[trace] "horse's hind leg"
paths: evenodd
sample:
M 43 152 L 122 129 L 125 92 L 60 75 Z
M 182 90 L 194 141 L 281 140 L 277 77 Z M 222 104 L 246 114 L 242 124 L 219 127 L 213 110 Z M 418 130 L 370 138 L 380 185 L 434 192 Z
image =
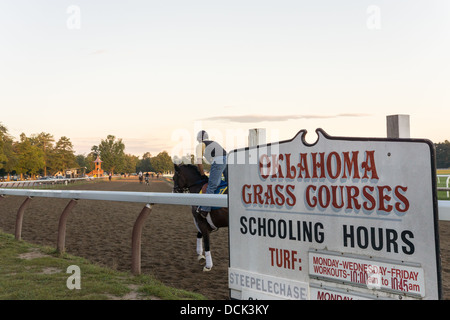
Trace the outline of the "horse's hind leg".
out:
M 202 234 L 203 233 L 199 232 L 197 234 L 197 245 L 196 249 L 198 257 L 197 258 L 199 262 L 203 260 L 205 260 L 205 256 L 203 254 L 203 243 Z

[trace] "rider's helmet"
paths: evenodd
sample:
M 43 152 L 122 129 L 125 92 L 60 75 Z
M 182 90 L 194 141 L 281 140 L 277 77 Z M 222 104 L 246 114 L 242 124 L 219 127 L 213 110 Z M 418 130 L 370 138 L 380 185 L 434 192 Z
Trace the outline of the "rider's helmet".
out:
M 202 130 L 198 132 L 197 137 L 197 141 L 199 142 L 203 142 L 201 141 L 205 140 L 209 139 L 208 134 L 205 130 Z

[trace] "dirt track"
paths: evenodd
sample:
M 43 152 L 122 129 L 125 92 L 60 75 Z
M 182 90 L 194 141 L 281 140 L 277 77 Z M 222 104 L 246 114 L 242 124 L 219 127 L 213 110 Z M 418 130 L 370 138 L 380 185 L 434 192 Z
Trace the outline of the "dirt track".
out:
M 144 226 L 142 237 L 142 273 L 153 274 L 167 285 L 200 293 L 211 299 L 228 299 L 227 273 L 228 267 L 228 229 L 219 230 L 211 236 L 211 248 L 214 266 L 211 273 L 202 272 L 202 266 L 197 262 L 196 251 L 196 230 L 189 206 L 155 205 Z M 80 200 L 72 211 L 67 221 L 66 238 L 66 251 L 71 254 L 84 257 L 96 263 L 122 271 L 131 271 L 131 238 L 133 225 L 143 207 L 143 204 L 100 201 Z M 56 247 L 56 243 L 59 217 L 69 200 L 60 199 L 34 198 L 26 209 L 23 222 L 22 239 L 34 243 Z M 151 180 L 150 186 L 139 184 L 137 180 L 128 181 L 124 180 L 108 181 L 68 187 L 72 189 L 130 191 L 171 192 L 170 186 L 164 180 Z M 16 212 L 25 198 L 11 196 L 0 201 L 1 214 L 0 229 L 7 233 L 14 234 Z
M 212 272 L 205 273 L 197 262 L 195 250 L 196 242 L 196 232 L 189 206 L 155 205 L 144 227 L 142 237 L 142 273 L 153 274 L 167 285 L 200 293 L 211 299 L 228 299 L 227 271 L 228 267 L 228 229 L 223 229 L 211 235 L 211 248 L 214 265 Z M 143 204 L 100 201 L 81 200 L 74 208 L 67 221 L 66 240 L 66 251 L 71 254 L 81 256 L 102 265 L 123 271 L 131 271 L 131 237 L 133 225 L 143 206 Z M 69 201 L 60 199 L 34 198 L 25 212 L 21 237 L 28 242 L 56 247 L 59 216 Z M 136 180 L 117 180 L 72 186 L 68 189 L 130 191 L 171 192 L 170 186 L 164 181 L 154 179 L 149 186 L 139 184 Z M 450 222 L 440 221 L 440 233 L 444 300 L 450 300 Z M 0 201 L 0 230 L 14 235 L 16 212 L 25 198 L 10 196 Z

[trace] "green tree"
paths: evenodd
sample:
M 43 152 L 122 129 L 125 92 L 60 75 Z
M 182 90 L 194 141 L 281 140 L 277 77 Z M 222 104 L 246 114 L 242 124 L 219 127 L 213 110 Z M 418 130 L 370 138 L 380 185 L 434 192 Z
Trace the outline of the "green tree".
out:
M 14 169 L 17 164 L 17 157 L 13 147 L 14 142 L 12 138 L 9 134 L 7 128 L 0 123 L 0 170 L 3 176 L 4 173 L 8 173 L 8 176 Z
M 1 165 L 3 171 L 9 174 L 8 175 L 13 171 L 16 166 L 18 161 L 18 157 L 16 153 L 15 154 L 14 145 L 13 147 L 14 141 L 9 137 L 5 137 L 3 140 L 3 144 L 2 148 L 3 148 L 2 154 L 3 152 L 4 161 Z
M 115 136 L 111 135 L 108 135 L 106 140 L 102 140 L 98 147 L 93 146 L 92 149 L 96 148 L 98 150 L 101 160 L 103 161 L 102 166 L 103 169 L 112 173 L 122 171 L 124 166 L 125 158 L 125 154 L 124 152 L 125 146 L 121 139 L 116 140 Z
M 9 138 L 8 132 L 7 128 L 0 123 L 0 169 L 4 168 L 4 167 L 8 161 L 8 159 L 7 154 L 5 150 L 8 138 Z
M 37 146 L 33 144 L 33 140 L 29 138 L 23 133 L 20 136 L 20 142 L 15 143 L 14 148 L 17 155 L 17 162 L 15 166 L 15 170 L 18 174 L 22 175 L 26 173 L 33 175 L 38 174 L 39 170 L 43 168 L 44 164 L 44 155 L 42 150 Z
M 78 166 L 81 170 L 81 173 L 85 173 L 83 174 L 89 173 L 92 169 L 92 165 L 88 162 L 90 162 L 90 157 L 88 156 L 84 156 L 83 154 L 79 154 L 75 156 L 75 160 Z
M 136 168 L 137 168 L 139 161 L 139 157 L 134 155 L 129 154 L 125 154 L 124 159 L 125 159 L 124 164 L 122 170 L 125 173 L 132 173 L 136 172 Z
M 152 166 L 151 160 L 152 156 L 151 156 L 150 152 L 145 152 L 142 158 L 139 162 L 137 167 L 137 171 L 147 172 L 154 171 L 154 169 Z
M 55 173 L 59 171 L 63 172 L 67 169 L 72 168 L 78 166 L 75 160 L 75 156 L 73 148 L 73 145 L 68 137 L 62 136 L 56 143 L 54 147 L 49 155 L 48 164 L 50 169 Z
M 436 164 L 437 168 L 450 168 L 450 142 L 446 139 L 445 142 L 435 144 L 436 154 Z
M 153 167 L 155 172 L 166 173 L 164 172 L 169 172 L 173 171 L 173 162 L 167 151 L 161 151 L 157 156 L 152 158 L 151 161 Z
M 89 155 L 87 156 L 91 156 L 94 160 L 93 161 L 98 157 L 96 156 L 100 156 L 99 146 L 95 145 L 91 147 L 91 151 Z
M 44 176 L 48 175 L 47 174 L 47 161 L 49 158 L 53 150 L 53 142 L 55 141 L 53 136 L 52 134 L 43 132 L 36 135 L 32 136 L 32 140 L 34 140 L 34 144 L 40 148 L 42 149 L 44 157 Z

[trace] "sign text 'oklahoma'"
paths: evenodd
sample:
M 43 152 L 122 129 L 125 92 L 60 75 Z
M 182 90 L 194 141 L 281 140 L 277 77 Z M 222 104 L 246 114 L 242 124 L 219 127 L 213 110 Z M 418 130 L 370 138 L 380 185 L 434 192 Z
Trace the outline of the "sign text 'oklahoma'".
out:
M 300 131 L 292 140 L 250 148 L 234 150 L 229 155 L 230 264 L 229 273 L 230 298 L 241 299 L 265 298 L 270 299 L 439 299 L 441 295 L 440 264 L 437 231 L 437 213 L 434 177 L 434 150 L 429 140 L 407 139 L 398 140 L 329 137 L 323 130 L 317 129 L 318 139 L 313 145 L 305 142 L 305 130 Z M 245 164 L 235 159 L 249 159 Z

